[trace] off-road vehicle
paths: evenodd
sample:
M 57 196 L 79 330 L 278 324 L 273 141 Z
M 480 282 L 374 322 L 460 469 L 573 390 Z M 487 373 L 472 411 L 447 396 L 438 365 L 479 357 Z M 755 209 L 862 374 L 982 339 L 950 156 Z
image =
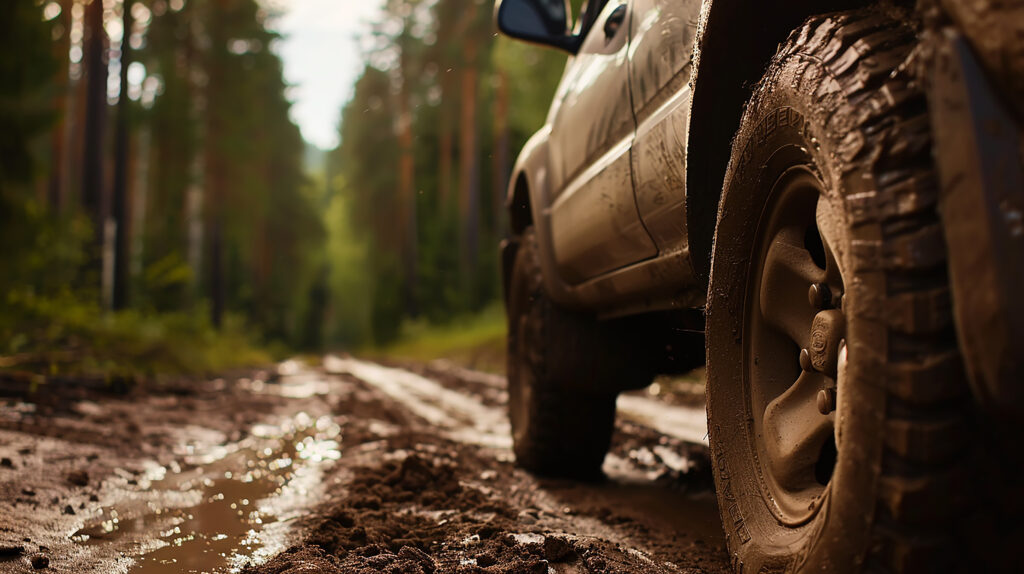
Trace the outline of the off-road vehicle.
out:
M 1019 483 L 1017 462 L 1024 381 L 1024 209 L 1021 132 L 1024 111 L 1024 0 L 849 1 L 845 0 L 590 0 L 574 23 L 566 0 L 498 0 L 495 21 L 506 35 L 568 51 L 570 56 L 544 127 L 525 144 L 512 173 L 507 202 L 512 234 L 502 247 L 509 326 L 509 406 L 517 463 L 537 473 L 597 477 L 612 434 L 617 393 L 649 384 L 656 373 L 678 373 L 705 364 L 710 451 L 720 512 L 736 572 L 925 572 L 1006 567 L 978 561 L 973 547 L 1019 536 L 1019 501 L 1006 486 Z

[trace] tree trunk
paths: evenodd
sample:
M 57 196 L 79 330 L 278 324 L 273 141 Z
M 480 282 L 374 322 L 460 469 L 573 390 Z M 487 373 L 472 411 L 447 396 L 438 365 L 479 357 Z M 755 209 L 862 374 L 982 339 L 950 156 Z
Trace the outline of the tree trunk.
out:
M 416 316 L 417 250 L 417 226 L 416 203 L 417 199 L 415 191 L 412 117 L 409 107 L 409 96 L 406 86 L 408 81 L 403 77 L 402 88 L 399 92 L 399 137 L 400 157 L 399 161 L 400 203 L 400 234 L 402 238 L 401 247 L 404 281 L 405 312 L 411 316 Z M 402 69 L 403 75 L 408 70 Z
M 83 150 L 83 175 L 82 198 L 83 206 L 93 222 L 94 230 L 95 255 L 99 255 L 104 235 L 104 223 L 109 210 L 104 192 L 103 159 L 106 111 L 107 65 L 105 56 L 106 50 L 106 36 L 103 24 L 103 0 L 92 0 L 85 8 L 84 50 L 86 77 L 86 107 Z
M 453 150 L 452 107 L 451 102 L 454 98 L 454 91 L 451 76 L 448 72 L 442 72 L 441 87 L 442 91 L 441 101 L 439 155 L 439 204 L 441 217 L 445 218 L 448 207 L 449 196 L 451 191 L 452 181 Z
M 149 125 L 143 125 L 137 137 L 137 148 L 133 165 L 133 183 L 131 190 L 132 223 L 130 228 L 131 234 L 131 276 L 137 279 L 142 275 L 143 259 L 145 251 L 145 235 L 147 218 L 150 182 L 149 178 L 151 155 L 151 131 Z
M 495 99 L 493 174 L 493 229 L 496 236 L 500 238 L 505 236 L 507 231 L 506 219 L 504 215 L 504 204 L 511 167 L 510 162 L 510 138 L 508 126 L 508 115 L 509 107 L 507 77 L 504 71 L 499 69 L 496 77 L 497 81 Z
M 222 235 L 222 224 L 219 216 L 215 216 L 212 220 L 210 226 L 210 256 L 211 322 L 213 327 L 219 330 L 222 326 L 226 303 L 223 255 L 224 249 Z
M 205 188 L 209 182 L 205 151 L 208 135 L 205 119 L 208 115 L 208 93 L 212 91 L 207 80 L 210 76 L 205 57 L 208 40 L 204 24 L 203 2 L 193 2 L 188 5 L 190 16 L 187 26 L 186 53 L 191 108 L 190 119 L 196 127 L 195 141 L 189 168 L 190 180 L 185 192 L 185 207 L 186 257 L 192 273 L 192 287 L 191 294 L 195 296 L 201 292 L 203 264 L 204 226 L 204 210 L 207 201 Z
M 227 186 L 226 159 L 219 151 L 219 147 L 226 135 L 226 128 L 218 110 L 229 104 L 224 101 L 222 60 L 216 50 L 204 49 L 199 58 L 203 65 L 206 79 L 202 105 L 203 119 L 199 125 L 205 126 L 197 156 L 203 157 L 205 188 L 206 231 L 208 235 L 209 277 L 208 283 L 210 300 L 211 322 L 216 329 L 221 328 L 226 307 L 226 283 L 225 279 L 223 226 L 224 220 L 224 201 Z M 212 4 L 204 14 L 196 14 L 200 46 L 222 45 L 225 40 L 220 15 L 210 13 L 219 9 L 217 4 Z M 211 23 L 208 29 L 202 27 L 204 21 L 202 16 L 209 18 Z
M 128 93 L 128 66 L 130 62 L 130 36 L 132 27 L 131 0 L 122 0 L 122 10 L 123 32 L 120 47 L 120 90 L 117 114 L 113 195 L 113 215 L 116 226 L 113 296 L 113 309 L 118 310 L 128 307 L 129 271 L 129 212 L 127 188 L 129 144 L 128 116 L 130 107 Z
M 62 211 L 66 199 L 69 176 L 67 159 L 70 133 L 72 102 L 71 86 L 69 74 L 69 59 L 70 39 L 73 20 L 72 13 L 72 0 L 60 0 L 61 13 L 59 23 L 63 30 L 61 36 L 53 45 L 55 59 L 58 63 L 57 75 L 54 84 L 56 94 L 54 98 L 54 110 L 58 119 L 51 132 L 51 165 L 47 196 L 47 202 L 53 212 Z
M 459 213 L 462 226 L 462 261 L 467 280 L 474 281 L 478 248 L 479 232 L 479 170 L 476 116 L 478 72 L 476 59 L 477 53 L 477 39 L 469 34 L 464 43 L 464 63 L 461 74 L 460 163 L 460 186 Z

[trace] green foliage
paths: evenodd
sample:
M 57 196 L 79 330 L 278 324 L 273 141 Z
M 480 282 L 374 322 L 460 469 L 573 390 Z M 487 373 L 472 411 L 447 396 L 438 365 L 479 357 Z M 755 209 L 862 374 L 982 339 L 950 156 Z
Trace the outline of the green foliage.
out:
M 495 303 L 474 314 L 450 319 L 446 324 L 438 325 L 422 320 L 405 320 L 396 340 L 389 344 L 377 347 L 369 347 L 362 350 L 369 355 L 425 362 L 436 359 L 445 359 L 464 367 L 496 373 L 505 373 L 506 318 L 501 304 Z
M 362 303 L 370 306 L 371 337 L 356 338 L 385 344 L 403 335 L 400 326 L 412 319 L 442 326 L 456 317 L 480 312 L 500 296 L 498 245 L 506 227 L 503 203 L 507 178 L 515 153 L 543 123 L 566 59 L 564 54 L 496 37 L 491 26 L 491 4 L 440 0 L 428 3 L 389 1 L 379 17 L 367 63 L 342 114 L 340 146 L 330 157 L 331 170 L 343 175 L 346 185 L 335 191 L 344 197 L 347 214 L 331 213 L 328 217 L 352 221 L 354 238 L 370 253 L 361 272 L 369 273 L 372 289 Z M 403 115 L 409 112 L 414 197 L 402 195 Z M 404 232 L 415 233 L 414 252 L 402 239 Z M 414 223 L 405 228 L 403 213 L 414 212 Z M 331 321 L 344 321 L 349 317 L 337 314 Z M 402 264 L 411 257 L 415 265 Z
M 85 260 L 85 241 L 92 235 L 91 226 L 86 218 L 73 215 L 54 216 L 41 207 L 33 197 L 21 197 L 11 194 L 15 197 L 0 195 L 0 245 L 5 246 L 3 255 L 0 259 L 0 294 L 16 291 L 45 296 L 61 292 L 77 282 L 81 267 Z
M 351 347 L 414 340 L 458 347 L 481 338 L 494 343 L 500 291 L 497 243 L 504 235 L 503 195 L 514 153 L 542 123 L 565 61 L 565 55 L 497 38 L 492 31 L 490 3 L 452 0 L 388 0 L 374 26 L 366 66 L 342 112 L 341 145 L 322 162 L 325 173 L 306 173 L 304 141 L 291 119 L 281 63 L 271 47 L 278 38 L 266 28 L 259 0 L 190 0 L 180 3 L 138 1 L 151 16 L 136 24 L 141 43 L 131 56 L 144 66 L 149 95 L 96 115 L 80 101 L 87 68 L 68 75 L 69 12 L 44 22 L 41 0 L 19 0 L 0 7 L 0 239 L 6 250 L 0 261 L 0 366 L 91 373 L 200 371 L 251 358 L 250 343 L 317 350 L 327 345 Z M 146 209 L 118 227 L 131 233 L 130 311 L 113 313 L 100 310 L 99 214 L 82 210 L 83 150 L 101 148 L 106 179 L 123 167 L 133 204 Z M 127 162 L 115 162 L 112 133 L 123 109 L 130 139 Z M 83 141 L 82 125 L 100 116 L 107 141 Z M 223 307 L 230 318 L 219 334 L 210 326 L 207 311 Z M 114 0 L 104 18 L 120 18 L 123 2 Z M 490 326 L 478 328 L 457 318 L 478 316 Z
M 96 214 L 82 209 L 83 150 L 101 148 L 105 170 L 116 169 L 112 134 L 119 111 L 105 110 L 104 141 L 84 141 L 82 127 L 90 113 L 78 99 L 90 70 L 79 67 L 68 90 L 69 1 L 61 3 L 65 14 L 44 22 L 41 0 L 17 0 L 0 6 L 0 204 L 0 241 L 5 247 L 0 263 L 0 367 L 49 373 L 100 375 L 204 372 L 269 359 L 253 345 L 318 347 L 326 297 L 325 232 L 320 206 L 325 204 L 322 190 L 304 174 L 304 141 L 290 119 L 280 59 L 269 49 L 277 37 L 266 29 L 257 0 L 191 0 L 176 8 L 167 3 L 136 0 L 150 16 L 140 23 L 142 45 L 132 58 L 145 66 L 152 95 L 129 103 L 129 160 L 123 165 L 133 202 L 146 207 L 139 220 L 118 222 L 132 233 L 130 252 L 137 259 L 131 281 L 132 310 L 113 313 L 100 308 L 100 266 Z M 208 240 L 216 228 L 224 239 L 219 247 L 227 321 L 218 331 L 209 320 L 215 246 Z M 108 2 L 105 19 L 119 18 L 126 2 Z M 188 258 L 194 247 L 202 252 L 198 267 Z M 55 196 L 49 182 L 62 182 L 65 189 Z M 104 33 L 86 24 L 85 36 Z M 189 208 L 199 191 L 200 210 Z M 189 235 L 197 223 L 203 234 Z M 139 147 L 142 136 L 153 145 Z
M 29 0 L 19 0 L 0 3 L 0 195 L 10 195 L 11 185 L 29 183 L 37 173 L 37 164 L 31 147 L 53 122 L 54 114 L 49 105 L 52 88 L 52 78 L 56 68 L 51 51 L 51 24 L 43 21 L 40 4 Z
M 335 193 L 331 199 L 325 217 L 328 231 L 327 256 L 329 263 L 329 276 L 328 281 L 331 298 L 328 311 L 325 318 L 328 325 L 327 339 L 330 343 L 350 347 L 365 344 L 373 339 L 371 304 L 373 293 L 372 275 L 365 272 L 369 265 L 369 251 L 366 239 L 355 232 L 350 198 L 345 193 Z M 339 190 L 344 187 L 344 180 L 339 176 L 333 183 L 333 188 Z
M 221 331 L 214 331 L 203 314 L 173 313 L 155 314 L 136 311 L 105 313 L 96 304 L 84 303 L 75 294 L 69 293 L 48 297 L 10 291 L 6 297 L 0 319 L 0 369 L 29 371 L 53 376 L 138 377 L 150 379 L 162 376 L 208 374 L 234 367 L 264 364 L 272 360 L 270 356 L 255 346 L 241 320 L 232 317 Z

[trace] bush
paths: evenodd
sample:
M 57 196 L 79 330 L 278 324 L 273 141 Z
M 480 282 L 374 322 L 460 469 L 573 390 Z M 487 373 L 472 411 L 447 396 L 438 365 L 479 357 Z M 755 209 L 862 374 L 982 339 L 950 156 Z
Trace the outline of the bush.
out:
M 229 368 L 265 364 L 273 359 L 269 354 L 257 349 L 241 321 L 231 316 L 219 333 L 212 328 L 201 309 L 192 313 L 168 313 L 158 314 L 135 311 L 105 313 L 95 304 L 84 303 L 69 293 L 51 297 L 12 291 L 7 294 L 0 322 L 0 369 L 27 371 L 52 375 L 154 379 L 167 376 L 212 374 Z

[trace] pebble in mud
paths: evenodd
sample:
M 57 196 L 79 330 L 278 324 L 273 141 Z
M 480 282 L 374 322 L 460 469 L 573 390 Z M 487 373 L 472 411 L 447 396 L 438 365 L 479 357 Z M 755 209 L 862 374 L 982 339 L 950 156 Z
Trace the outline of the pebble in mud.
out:
M 49 558 L 42 554 L 34 554 L 30 559 L 30 563 L 34 569 L 46 569 L 49 565 Z

